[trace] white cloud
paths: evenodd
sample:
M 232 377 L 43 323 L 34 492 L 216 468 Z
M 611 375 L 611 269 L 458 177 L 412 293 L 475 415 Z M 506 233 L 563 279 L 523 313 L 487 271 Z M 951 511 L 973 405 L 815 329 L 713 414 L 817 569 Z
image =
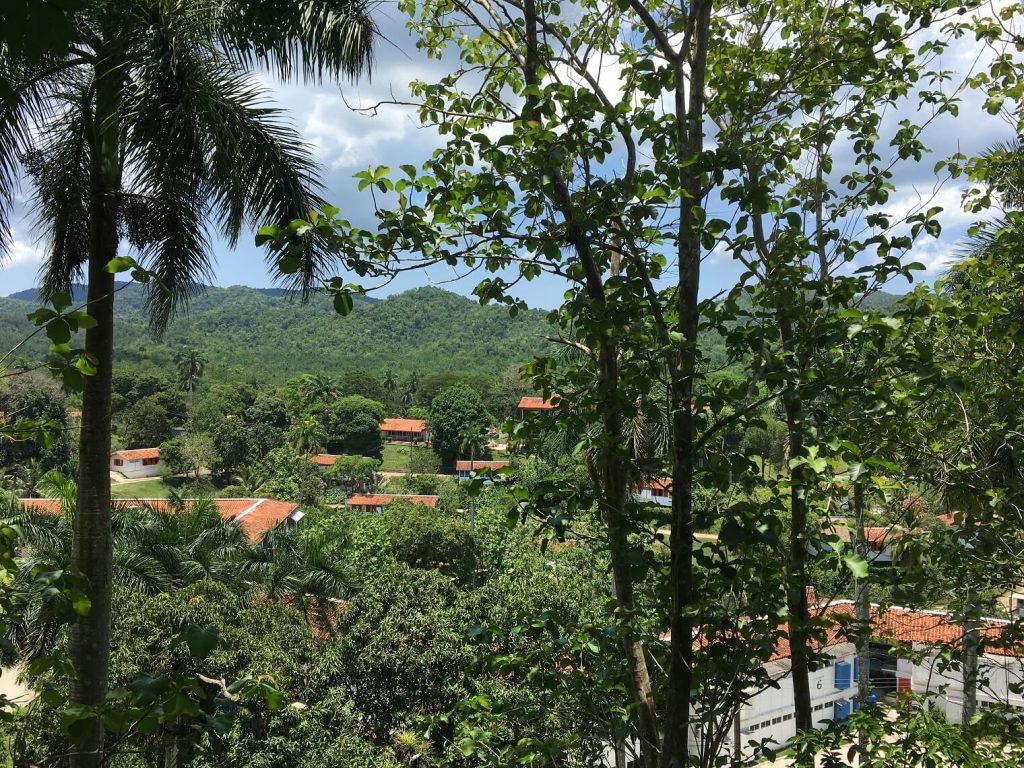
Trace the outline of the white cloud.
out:
M 0 266 L 36 266 L 42 263 L 45 257 L 45 253 L 42 247 L 29 241 L 17 238 L 17 233 L 13 231 L 11 244 L 5 256 L 0 259 Z
M 910 253 L 910 260 L 921 263 L 924 267 L 924 277 L 929 280 L 935 279 L 943 274 L 951 264 L 958 260 L 960 249 L 962 245 L 961 241 L 950 243 L 939 240 L 926 240 L 918 243 Z
M 306 115 L 302 131 L 305 138 L 313 145 L 320 160 L 331 169 L 357 169 L 373 164 L 385 163 L 394 154 L 385 147 L 397 144 L 419 128 L 413 108 L 390 106 L 381 108 L 375 117 L 354 111 L 341 95 L 318 94 L 314 97 L 312 110 Z

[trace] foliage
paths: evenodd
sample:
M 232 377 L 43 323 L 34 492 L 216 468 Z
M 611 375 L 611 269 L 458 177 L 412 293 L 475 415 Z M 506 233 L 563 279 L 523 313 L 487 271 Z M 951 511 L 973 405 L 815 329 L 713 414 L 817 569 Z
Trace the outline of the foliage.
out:
M 4 420 L 12 423 L 21 420 L 53 423 L 53 440 L 49 446 L 45 446 L 34 440 L 28 439 L 17 440 L 0 435 L 0 467 L 8 468 L 34 460 L 39 462 L 44 470 L 59 467 L 68 461 L 70 454 L 70 442 L 67 435 L 68 417 L 65 408 L 65 396 L 51 378 L 40 372 L 23 372 L 7 379 L 6 384 L 0 391 L 0 410 L 4 415 Z
M 382 440 L 379 426 L 385 415 L 384 405 L 360 395 L 353 395 L 336 399 L 324 407 L 321 413 L 321 418 L 326 436 L 325 445 L 329 453 L 359 455 L 380 458 L 382 450 Z
M 129 449 L 155 447 L 170 439 L 172 435 L 172 426 L 167 410 L 154 395 L 141 399 L 130 406 L 124 416 L 120 434 L 124 447 Z
M 469 436 L 482 435 L 488 423 L 488 416 L 480 396 L 466 384 L 458 384 L 444 390 L 432 399 L 430 410 L 429 425 L 432 446 L 443 466 L 451 466 L 460 455 L 465 439 Z
M 198 478 L 202 469 L 213 465 L 218 456 L 213 441 L 205 434 L 189 433 L 182 437 L 168 440 L 160 444 L 161 461 L 165 464 L 170 474 L 186 475 L 191 474 Z
M 380 400 L 384 368 L 391 367 L 404 383 L 411 370 L 429 374 L 455 370 L 477 377 L 474 386 L 530 359 L 541 350 L 546 329 L 545 313 L 531 310 L 512 320 L 502 311 L 437 288 L 413 289 L 379 301 L 360 303 L 358 311 L 346 318 L 338 318 L 326 299 L 315 297 L 300 311 L 283 291 L 237 287 L 225 288 L 209 287 L 191 299 L 188 314 L 171 321 L 161 339 L 153 339 L 148 330 L 142 288 L 130 287 L 119 293 L 117 316 L 120 350 L 117 365 L 160 371 L 165 380 L 175 380 L 174 356 L 183 344 L 193 345 L 208 360 L 203 381 L 225 381 L 247 377 L 257 370 L 261 381 L 279 383 L 299 373 L 338 375 L 346 371 L 371 371 L 380 383 L 354 393 Z M 0 298 L 0 348 L 9 349 L 31 328 L 24 315 L 33 308 L 34 292 L 21 298 Z M 34 359 L 46 352 L 46 345 L 34 339 L 21 348 L 26 359 Z
M 464 516 L 449 515 L 429 506 L 398 499 L 387 506 L 384 513 L 385 524 L 390 533 L 391 546 L 397 560 L 417 568 L 437 569 L 467 584 L 471 579 L 477 563 L 477 549 L 474 535 Z

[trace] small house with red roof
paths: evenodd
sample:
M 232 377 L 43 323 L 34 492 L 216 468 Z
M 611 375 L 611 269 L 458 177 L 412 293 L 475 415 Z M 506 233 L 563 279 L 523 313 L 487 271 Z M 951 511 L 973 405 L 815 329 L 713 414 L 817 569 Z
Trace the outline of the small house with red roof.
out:
M 318 454 L 309 458 L 310 462 L 324 468 L 328 468 L 333 466 L 339 455 L 331 454 Z
M 634 490 L 634 499 L 640 503 L 653 504 L 661 506 L 672 506 L 671 482 L 669 478 L 655 478 L 644 480 L 637 484 Z
M 159 448 L 141 448 L 115 451 L 110 456 L 110 471 L 119 473 L 129 479 L 152 477 L 157 477 L 163 474 L 164 466 L 160 459 L 160 453 Z
M 439 496 L 433 495 L 380 494 L 355 494 L 346 501 L 346 506 L 355 511 L 368 514 L 380 514 L 386 506 L 396 500 L 404 499 L 413 503 L 422 504 L 431 507 L 436 507 L 439 501 Z
M 518 407 L 519 416 L 520 420 L 525 419 L 528 414 L 535 413 L 543 413 L 552 411 L 555 407 L 553 403 L 541 397 L 531 396 L 523 396 L 519 402 Z
M 481 471 L 486 471 L 493 472 L 508 466 L 508 461 L 474 460 L 458 460 L 455 464 L 455 469 L 460 481 L 469 479 L 472 474 Z
M 397 418 L 385 418 L 382 422 L 380 427 L 383 439 L 392 441 L 416 443 L 428 443 L 430 439 L 426 421 L 421 419 Z

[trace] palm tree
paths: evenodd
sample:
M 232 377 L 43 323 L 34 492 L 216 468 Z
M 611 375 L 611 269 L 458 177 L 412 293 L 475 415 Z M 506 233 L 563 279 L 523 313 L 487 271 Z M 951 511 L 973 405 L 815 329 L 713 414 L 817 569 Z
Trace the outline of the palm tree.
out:
M 311 417 L 306 417 L 300 422 L 294 426 L 290 433 L 289 438 L 290 445 L 303 459 L 307 459 L 321 452 L 326 441 L 326 434 L 323 426 L 319 420 Z M 298 502 L 301 506 L 303 502 L 308 473 L 312 462 L 306 460 L 304 464 Z
M 185 346 L 177 354 L 175 360 L 177 368 L 179 388 L 188 393 L 188 400 L 189 410 L 192 406 L 194 391 L 204 372 L 207 360 L 201 352 L 192 346 Z
M 329 614 L 334 603 L 350 596 L 357 581 L 346 557 L 348 545 L 347 537 L 338 535 L 337 531 L 314 530 L 301 532 L 294 530 L 275 530 L 267 534 L 259 548 L 253 550 L 242 570 L 244 577 L 253 584 L 258 584 L 270 599 L 291 598 L 308 619 L 315 615 L 326 629 L 332 627 Z
M 300 392 L 303 404 L 306 408 L 316 403 L 329 401 L 338 395 L 338 388 L 329 376 L 321 374 L 303 376 Z
M 256 466 L 246 466 L 239 469 L 232 478 L 232 482 L 240 488 L 246 496 L 256 497 L 260 492 L 268 479 Z
M 369 68 L 374 27 L 364 0 L 278 0 L 187 2 L 183 0 L 114 0 L 88 3 L 72 17 L 73 37 L 63 53 L 29 59 L 13 51 L 0 59 L 0 91 L 9 95 L 0 106 L 0 250 L 10 245 L 9 208 L 22 166 L 34 179 L 41 230 L 48 236 L 48 258 L 43 273 L 43 293 L 51 296 L 85 275 L 90 314 L 97 323 L 85 333 L 85 347 L 97 369 L 84 383 L 72 568 L 81 574 L 92 610 L 72 627 L 69 655 L 76 672 L 70 690 L 71 701 L 88 706 L 102 702 L 106 693 L 111 611 L 112 546 L 109 474 L 114 276 L 108 269 L 123 238 L 135 248 L 161 287 L 147 294 L 151 323 L 158 332 L 211 272 L 209 238 L 217 230 L 232 244 L 252 221 L 290 221 L 320 204 L 313 161 L 298 135 L 265 105 L 265 92 L 248 77 L 245 68 L 258 63 L 285 77 L 359 76 Z M 327 266 L 325 251 L 315 245 L 285 258 L 280 266 L 293 276 L 293 284 L 308 293 Z M 70 762 L 73 768 L 100 764 L 103 730 L 98 723 Z
M 248 583 L 242 581 L 238 565 L 250 557 L 251 544 L 239 527 L 221 517 L 214 502 L 209 499 L 188 501 L 172 495 L 165 510 L 144 504 L 118 503 L 112 511 L 113 549 L 112 582 L 125 589 L 151 595 L 177 588 L 202 580 L 213 580 L 226 583 L 241 594 L 250 592 Z M 50 472 L 40 481 L 40 490 L 60 503 L 61 515 L 15 506 L 4 522 L 19 525 L 25 546 L 14 591 L 22 620 L 11 626 L 11 643 L 26 657 L 33 658 L 51 651 L 64 618 L 59 595 L 56 599 L 49 594 L 48 581 L 36 574 L 53 574 L 68 571 L 72 553 L 76 490 L 74 481 L 58 472 Z

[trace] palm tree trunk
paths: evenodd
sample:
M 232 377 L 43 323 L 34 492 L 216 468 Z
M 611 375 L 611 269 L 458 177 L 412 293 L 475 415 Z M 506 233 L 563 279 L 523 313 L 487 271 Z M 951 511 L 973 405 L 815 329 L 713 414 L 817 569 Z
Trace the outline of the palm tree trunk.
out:
M 74 520 L 71 565 L 91 603 L 90 611 L 70 628 L 69 656 L 76 673 L 70 684 L 70 700 L 76 704 L 92 706 L 102 703 L 107 691 L 110 644 L 112 563 L 111 502 L 109 463 L 111 444 L 111 402 L 113 341 L 114 275 L 106 270 L 107 263 L 117 255 L 118 242 L 117 211 L 121 172 L 120 129 L 117 117 L 121 95 L 121 74 L 102 56 L 96 71 L 90 201 L 88 288 L 89 312 L 98 325 L 86 331 L 85 348 L 95 359 L 96 374 L 85 379 L 80 437 L 77 509 Z M 102 762 L 103 730 L 99 717 L 94 726 L 70 761 L 71 768 L 93 768 Z

